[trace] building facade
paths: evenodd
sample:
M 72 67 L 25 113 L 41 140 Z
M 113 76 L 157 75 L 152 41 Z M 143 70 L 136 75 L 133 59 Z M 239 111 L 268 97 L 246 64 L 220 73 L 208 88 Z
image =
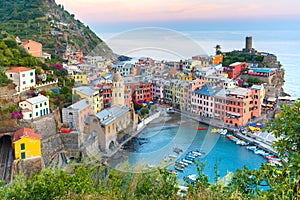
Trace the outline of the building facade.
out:
M 49 114 L 50 113 L 49 106 L 49 98 L 42 95 L 38 95 L 40 96 L 33 97 L 20 102 L 19 105 L 20 108 L 23 115 L 23 119 L 28 120 L 38 118 Z
M 62 120 L 64 124 L 68 125 L 68 127 L 79 131 L 82 132 L 84 131 L 84 126 L 86 119 L 89 115 L 93 114 L 93 110 L 92 109 L 90 103 L 87 99 L 83 99 L 79 101 L 66 108 L 63 108 L 62 111 Z
M 34 133 L 34 130 L 29 128 L 23 128 L 18 130 L 14 133 L 13 146 L 15 157 L 16 160 L 29 158 L 34 157 L 41 156 L 41 135 Z
M 102 94 L 100 88 L 95 88 L 88 86 L 83 86 L 75 88 L 72 89 L 72 93 L 73 95 L 76 94 L 80 96 L 82 98 L 87 99 L 90 103 L 92 107 L 92 111 L 93 110 L 95 114 L 103 109 L 103 101 Z
M 7 71 L 6 72 L 7 77 L 12 80 L 15 85 L 16 83 L 16 90 L 19 92 L 30 89 L 30 87 L 32 87 L 36 86 L 35 75 L 35 70 L 30 68 L 20 67 L 16 67 L 12 69 Z
M 42 44 L 38 42 L 31 40 L 29 40 L 25 42 L 22 42 L 22 44 L 25 50 L 30 54 L 35 57 L 39 58 L 43 56 L 42 49 Z

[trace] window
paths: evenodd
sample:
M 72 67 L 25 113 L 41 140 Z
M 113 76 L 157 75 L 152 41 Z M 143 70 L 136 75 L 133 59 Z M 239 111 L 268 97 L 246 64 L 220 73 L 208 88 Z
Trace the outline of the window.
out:
M 36 116 L 38 116 L 38 112 L 36 112 Z
M 40 107 L 42 107 L 42 103 L 40 103 Z
M 25 77 L 25 74 L 22 74 L 22 77 Z
M 38 108 L 38 105 L 35 105 L 35 108 Z
M 47 105 L 47 102 L 44 102 L 44 105 Z
M 29 117 L 32 118 L 32 114 L 29 114 Z
M 31 79 L 31 83 L 35 82 L 33 81 L 35 80 Z
M 25 150 L 25 143 L 21 143 L 20 146 L 21 150 Z
M 33 72 L 30 72 L 30 76 L 33 76 Z
M 21 155 L 21 159 L 25 159 L 26 158 L 25 153 L 26 152 L 22 152 Z
M 11 79 L 13 76 L 13 74 L 10 74 Z
M 26 83 L 26 81 L 23 81 L 23 85 L 27 84 Z

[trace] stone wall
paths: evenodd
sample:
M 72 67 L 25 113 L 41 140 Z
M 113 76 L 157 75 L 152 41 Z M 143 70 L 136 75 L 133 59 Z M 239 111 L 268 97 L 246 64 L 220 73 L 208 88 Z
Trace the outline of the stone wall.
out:
M 34 158 L 30 158 L 19 160 L 20 161 L 15 160 L 13 164 L 12 174 L 12 178 L 13 177 L 21 172 L 28 176 L 39 173 L 41 170 L 45 168 L 44 165 L 42 157 L 32 157 Z
M 41 140 L 41 145 L 42 154 L 44 161 L 45 165 L 48 166 L 54 157 L 54 155 L 58 152 L 59 152 L 64 149 L 64 146 L 60 136 L 60 134 L 56 134 Z
M 80 138 L 81 134 L 73 133 L 69 133 L 71 134 L 60 134 L 64 147 L 64 150 L 69 151 L 75 150 L 79 150 L 81 145 Z

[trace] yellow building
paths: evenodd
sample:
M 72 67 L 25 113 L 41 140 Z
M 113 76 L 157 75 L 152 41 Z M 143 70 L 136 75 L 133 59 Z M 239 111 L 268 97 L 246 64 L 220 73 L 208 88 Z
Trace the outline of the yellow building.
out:
M 30 158 L 30 157 L 34 157 L 41 156 L 41 135 L 34 133 L 34 130 L 29 128 L 24 128 L 17 130 L 14 134 L 13 147 L 16 160 Z
M 82 86 L 80 87 L 74 88 L 72 89 L 72 93 L 73 95 L 76 94 L 83 98 L 87 99 L 90 103 L 95 114 L 99 112 L 103 109 L 103 101 L 102 92 L 100 95 L 99 89 L 88 86 Z
M 74 74 L 76 75 L 72 75 L 72 79 L 76 80 L 75 81 L 75 83 L 79 83 L 85 85 L 89 84 L 88 83 L 87 76 L 87 74 Z

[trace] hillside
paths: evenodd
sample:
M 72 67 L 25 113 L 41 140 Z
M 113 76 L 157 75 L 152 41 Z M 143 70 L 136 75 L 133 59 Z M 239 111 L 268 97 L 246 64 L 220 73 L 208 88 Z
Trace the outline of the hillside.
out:
M 62 55 L 65 51 L 67 47 L 72 50 L 77 51 L 81 51 L 86 55 L 93 51 L 93 55 L 100 55 L 107 58 L 115 59 L 116 57 L 108 46 L 87 26 L 75 18 L 75 15 L 70 13 L 64 9 L 64 7 L 56 4 L 55 0 L 8 0 L 4 1 L 0 1 L 0 30 L 4 30 L 10 34 L 18 37 L 23 41 L 29 40 L 29 39 L 37 41 L 43 44 L 43 50 L 53 56 L 58 55 Z

